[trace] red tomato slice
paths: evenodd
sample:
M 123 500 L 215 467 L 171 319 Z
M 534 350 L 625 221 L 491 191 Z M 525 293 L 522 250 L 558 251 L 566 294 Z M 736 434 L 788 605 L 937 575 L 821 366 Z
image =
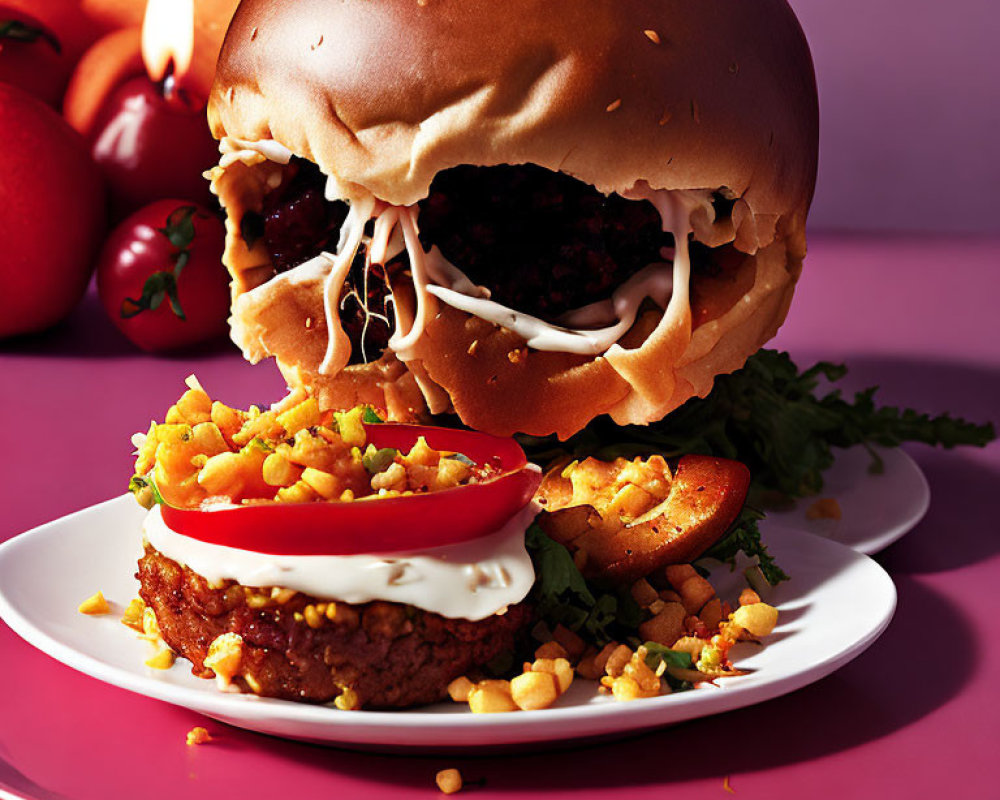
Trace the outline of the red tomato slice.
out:
M 164 522 L 174 531 L 205 542 L 278 555 L 343 555 L 400 552 L 459 543 L 494 533 L 527 505 L 541 481 L 541 472 L 528 463 L 523 451 L 513 440 L 470 431 L 391 423 L 366 426 L 369 442 L 378 448 L 391 447 L 407 452 L 422 434 L 433 449 L 463 453 L 478 464 L 497 464 L 501 473 L 487 481 L 429 493 L 381 499 L 375 497 L 346 502 L 320 502 L 297 504 L 274 503 L 202 510 L 161 505 Z

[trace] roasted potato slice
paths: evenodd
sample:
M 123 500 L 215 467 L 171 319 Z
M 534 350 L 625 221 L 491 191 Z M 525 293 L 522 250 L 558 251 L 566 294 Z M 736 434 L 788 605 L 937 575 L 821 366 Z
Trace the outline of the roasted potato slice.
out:
M 568 548 L 586 576 L 616 582 L 631 582 L 669 564 L 686 563 L 696 558 L 722 536 L 742 509 L 750 481 L 749 470 L 739 462 L 715 457 L 691 455 L 681 458 L 665 500 L 634 520 L 623 519 L 611 505 L 604 509 L 590 505 L 561 506 L 568 501 L 565 470 L 554 470 L 547 475 L 539 491 L 546 512 L 539 516 L 539 523 L 548 535 Z

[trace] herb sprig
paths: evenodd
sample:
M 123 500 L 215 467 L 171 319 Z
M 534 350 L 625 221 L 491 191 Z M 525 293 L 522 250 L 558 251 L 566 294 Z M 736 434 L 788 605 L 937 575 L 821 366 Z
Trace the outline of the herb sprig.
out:
M 822 361 L 801 372 L 787 353 L 763 349 L 749 359 L 741 370 L 717 378 L 712 392 L 706 398 L 694 398 L 658 422 L 645 426 L 618 426 L 603 416 L 563 443 L 552 437 L 518 437 L 532 461 L 544 464 L 561 457 L 609 459 L 659 453 L 669 458 L 687 454 L 705 454 L 740 460 L 750 468 L 753 479 L 753 498 L 770 491 L 793 499 L 821 491 L 824 471 L 833 464 L 832 447 L 847 447 L 858 444 L 896 446 L 904 442 L 917 442 L 949 448 L 961 445 L 985 446 L 996 437 L 993 423 L 976 424 L 945 414 L 932 416 L 909 409 L 876 406 L 876 386 L 856 393 L 852 402 L 843 398 L 840 388 L 819 396 L 820 381 L 837 382 L 848 372 L 845 366 Z M 874 469 L 880 468 L 877 453 L 871 449 Z

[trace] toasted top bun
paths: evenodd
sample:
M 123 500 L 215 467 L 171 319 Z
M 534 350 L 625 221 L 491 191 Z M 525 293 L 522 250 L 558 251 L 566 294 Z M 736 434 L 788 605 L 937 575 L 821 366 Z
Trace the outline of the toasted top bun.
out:
M 744 258 L 721 276 L 692 276 L 688 307 L 642 316 L 612 353 L 594 357 L 524 350 L 524 341 L 512 332 L 441 303 L 407 362 L 410 390 L 415 382 L 431 411 L 453 407 L 468 425 L 495 432 L 569 435 L 599 414 L 608 413 L 621 424 L 655 420 L 692 396 L 709 392 L 714 375 L 735 369 L 776 331 L 784 318 L 805 250 L 805 221 L 816 175 L 818 130 L 815 82 L 809 52 L 800 28 L 785 0 L 656 0 L 296 0 L 243 0 L 226 35 L 209 104 L 209 120 L 216 137 L 276 141 L 319 166 L 346 200 L 369 196 L 402 207 L 424 199 L 437 172 L 456 166 L 530 163 L 568 174 L 606 193 L 723 188 L 736 201 L 729 219 L 717 221 L 697 210 L 690 218 L 694 238 L 712 247 L 729 245 Z M 303 325 L 301 306 L 318 301 L 287 296 L 287 286 L 267 297 L 267 257 L 239 237 L 239 216 L 260 200 L 228 171 L 250 172 L 253 159 L 244 158 L 216 171 L 214 185 L 231 218 L 227 263 L 234 275 L 234 335 L 252 359 L 274 354 L 289 380 L 308 386 L 330 405 L 383 391 L 387 372 L 399 377 L 391 353 L 376 364 L 320 376 L 322 324 Z M 419 413 L 421 401 L 409 390 L 404 406 Z M 255 303 L 240 304 L 240 295 L 261 288 Z

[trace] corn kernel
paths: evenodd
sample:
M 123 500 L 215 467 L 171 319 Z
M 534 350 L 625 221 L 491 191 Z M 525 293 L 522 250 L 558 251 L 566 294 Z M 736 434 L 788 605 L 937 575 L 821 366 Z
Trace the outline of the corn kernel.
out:
M 469 695 L 474 685 L 467 677 L 462 676 L 453 680 L 448 685 L 447 690 L 451 699 L 456 702 L 468 702 Z
M 622 644 L 617 646 L 606 660 L 605 669 L 608 676 L 615 677 L 621 675 L 625 666 L 631 659 L 633 655 L 633 651 L 626 645 Z
M 355 710 L 360 707 L 359 699 L 357 694 L 351 687 L 344 687 L 334 702 L 335 707 L 343 711 Z
M 104 597 L 102 592 L 99 591 L 81 603 L 78 607 L 78 612 L 88 615 L 101 615 L 109 613 L 111 610 L 110 606 Z
M 500 713 L 519 710 L 511 696 L 510 685 L 507 681 L 487 680 L 479 683 L 470 690 L 468 698 L 470 709 L 473 713 Z
M 773 631 L 778 619 L 778 612 L 777 608 L 762 602 L 742 606 L 733 613 L 732 618 L 735 623 L 746 630 L 755 637 L 761 637 L 769 635 Z
M 437 488 L 448 488 L 457 486 L 471 474 L 471 467 L 467 464 L 457 459 L 451 458 L 443 458 L 438 462 L 437 473 Z
M 192 426 L 187 424 L 164 424 L 156 426 L 156 439 L 159 444 L 178 444 L 190 441 L 192 434 Z
M 324 499 L 331 500 L 338 498 L 343 490 L 341 483 L 336 476 L 311 467 L 307 467 L 302 471 L 301 482 L 303 482 Z
M 292 599 L 297 593 L 297 591 L 290 588 L 272 587 L 271 592 L 271 599 L 278 603 L 279 605 L 283 605 Z
M 303 611 L 303 615 L 308 626 L 314 629 L 318 628 L 324 623 L 324 618 L 314 605 L 310 604 L 305 607 Z
M 362 420 L 363 411 L 362 407 L 356 407 L 346 412 L 335 412 L 334 417 L 337 421 L 339 434 L 346 445 L 350 446 L 363 447 L 366 442 L 366 435 Z
M 454 794 L 461 790 L 463 786 L 463 780 L 460 771 L 452 768 L 439 771 L 436 775 L 435 780 L 440 791 L 444 794 Z
M 145 665 L 151 668 L 161 670 L 166 670 L 173 666 L 175 659 L 175 655 L 173 651 L 169 649 L 161 649 L 156 654 L 145 661 Z
M 219 636 L 210 644 L 208 653 L 203 662 L 205 667 L 214 671 L 218 682 L 221 687 L 228 687 L 233 676 L 238 673 L 242 657 L 242 651 L 243 641 L 241 635 L 234 633 L 226 633 Z
M 299 430 L 319 425 L 321 416 L 318 403 L 315 398 L 311 397 L 295 405 L 277 416 L 277 422 L 284 428 L 287 435 L 292 436 Z
M 558 692 L 562 694 L 568 689 L 573 680 L 574 671 L 568 660 L 564 658 L 548 659 L 538 659 L 530 665 L 531 671 L 545 673 L 553 675 L 556 679 Z
M 556 676 L 548 672 L 530 671 L 514 677 L 510 682 L 511 698 L 516 705 L 523 710 L 533 710 L 546 708 L 554 703 L 559 694 Z
M 198 726 L 191 729 L 186 735 L 186 744 L 189 746 L 193 746 L 202 744 L 210 741 L 213 739 L 204 727 Z
M 289 487 L 279 489 L 276 494 L 275 499 L 281 502 L 298 503 L 311 502 L 317 498 L 317 493 L 307 484 L 304 481 L 300 480 Z
M 641 689 L 635 680 L 625 676 L 615 677 L 611 685 L 612 693 L 616 700 L 625 702 L 637 699 L 643 696 Z
M 134 598 L 127 606 L 121 620 L 122 624 L 139 632 L 143 632 L 143 620 L 145 605 L 141 598 Z

